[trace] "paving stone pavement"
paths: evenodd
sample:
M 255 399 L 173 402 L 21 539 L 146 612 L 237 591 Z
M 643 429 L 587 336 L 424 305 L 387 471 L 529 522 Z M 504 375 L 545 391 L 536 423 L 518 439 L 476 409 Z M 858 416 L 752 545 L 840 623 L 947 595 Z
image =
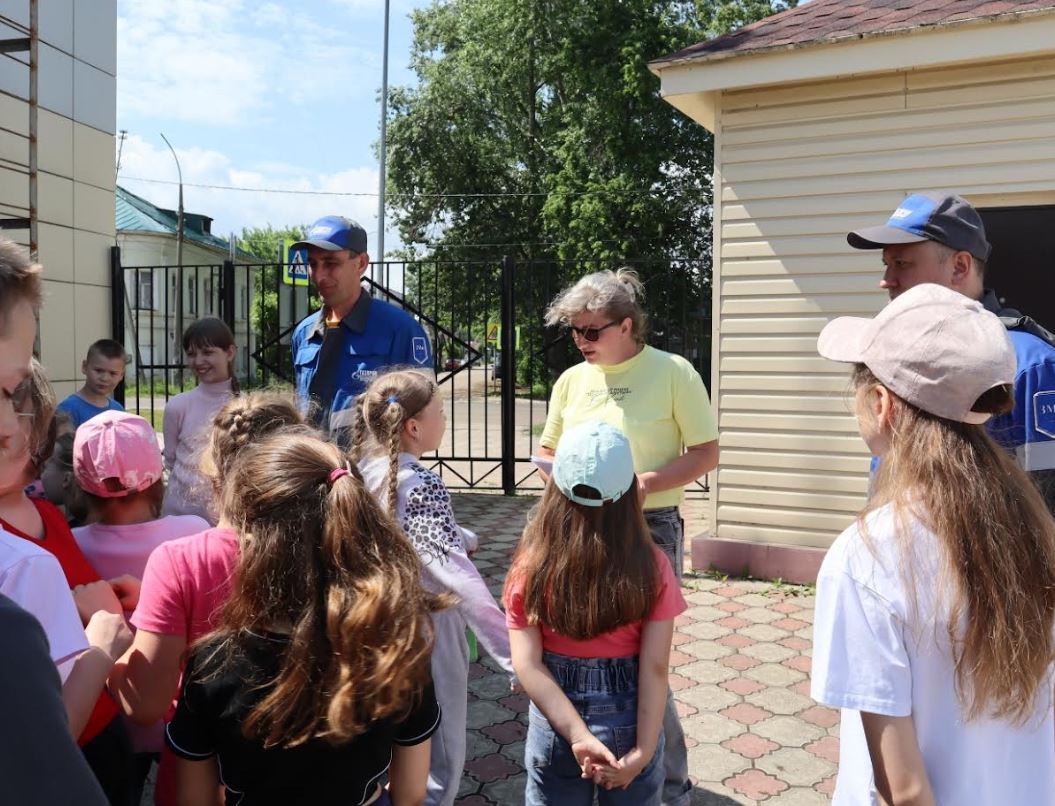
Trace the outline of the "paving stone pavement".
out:
M 694 806 L 728 806 L 735 804 L 777 806 L 809 806 L 830 803 L 838 760 L 838 714 L 810 700 L 808 680 L 812 642 L 813 598 L 799 589 L 761 581 L 723 580 L 687 574 L 682 584 L 689 609 L 676 620 L 670 679 L 687 738 Z M 510 695 L 504 677 L 488 658 L 470 667 L 467 764 L 457 802 L 463 806 L 502 806 L 523 803 L 524 774 L 522 765 L 528 701 L 524 695 Z M 475 561 L 497 599 L 513 552 L 534 497 L 455 493 L 452 498 L 459 523 L 477 532 L 481 538 Z M 703 502 L 689 501 L 683 509 L 688 536 L 702 531 Z

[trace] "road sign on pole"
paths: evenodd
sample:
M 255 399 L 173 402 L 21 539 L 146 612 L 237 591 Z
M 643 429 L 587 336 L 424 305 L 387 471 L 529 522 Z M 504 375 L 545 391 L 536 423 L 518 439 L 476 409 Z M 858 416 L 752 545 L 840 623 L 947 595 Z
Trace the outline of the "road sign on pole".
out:
M 283 283 L 287 285 L 300 286 L 309 286 L 307 250 L 302 248 L 298 249 L 293 247 L 295 240 L 283 240 Z

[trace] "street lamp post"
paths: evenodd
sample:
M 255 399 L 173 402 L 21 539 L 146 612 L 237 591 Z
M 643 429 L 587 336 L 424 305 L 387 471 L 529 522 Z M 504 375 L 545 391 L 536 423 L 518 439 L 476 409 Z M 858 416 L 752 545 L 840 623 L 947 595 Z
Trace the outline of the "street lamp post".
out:
M 183 187 L 181 167 L 175 150 L 162 132 L 161 137 L 169 148 L 176 163 L 179 183 L 178 198 L 177 231 L 177 282 L 175 300 L 176 313 L 175 322 L 175 333 L 173 339 L 173 353 L 177 356 L 181 355 L 181 343 L 183 331 L 183 312 L 184 308 L 183 293 L 184 284 L 183 269 L 184 213 Z M 183 381 L 182 360 L 179 374 L 179 379 L 181 388 Z
M 382 82 L 381 101 L 381 117 L 380 140 L 378 222 L 377 260 L 383 263 L 385 254 L 385 214 L 386 192 L 386 172 L 388 80 L 389 38 L 390 0 L 385 0 L 384 24 Z M 384 279 L 384 270 L 382 265 L 382 282 Z

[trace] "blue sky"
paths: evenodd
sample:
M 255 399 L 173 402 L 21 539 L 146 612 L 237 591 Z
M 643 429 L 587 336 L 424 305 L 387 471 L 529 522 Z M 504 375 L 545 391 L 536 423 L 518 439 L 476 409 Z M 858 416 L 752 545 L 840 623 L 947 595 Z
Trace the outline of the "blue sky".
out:
M 164 3 L 118 0 L 118 128 L 128 131 L 122 152 L 119 184 L 161 206 L 176 206 L 176 186 L 139 180 L 176 180 L 176 166 L 159 133 L 164 132 L 179 154 L 185 185 L 200 184 L 377 194 L 378 169 L 373 147 L 379 135 L 384 0 L 168 0 Z M 185 209 L 213 216 L 216 234 L 241 231 L 241 227 L 306 223 L 331 212 L 357 217 L 370 234 L 371 248 L 375 245 L 377 195 L 351 198 L 221 190 L 185 186 Z M 413 30 L 407 14 L 428 0 L 392 0 L 389 77 L 391 85 L 413 82 L 407 66 Z M 388 227 L 386 247 L 396 246 L 396 234 Z

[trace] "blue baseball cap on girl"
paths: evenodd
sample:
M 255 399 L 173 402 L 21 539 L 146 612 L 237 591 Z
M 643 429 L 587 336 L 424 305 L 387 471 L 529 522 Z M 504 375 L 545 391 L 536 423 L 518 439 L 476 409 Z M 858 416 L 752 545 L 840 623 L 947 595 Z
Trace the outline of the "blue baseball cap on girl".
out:
M 306 238 L 293 244 L 293 248 L 298 249 L 312 246 L 329 251 L 339 251 L 346 250 L 356 253 L 362 253 L 367 251 L 367 235 L 365 229 L 355 221 L 339 216 L 326 216 L 313 223 L 308 232 Z
M 589 507 L 598 507 L 618 500 L 633 487 L 635 478 L 634 464 L 629 441 L 620 430 L 602 421 L 597 420 L 584 423 L 567 430 L 560 438 L 553 464 L 552 479 L 563 494 L 573 502 Z M 581 485 L 591 488 L 599 494 L 599 498 L 589 498 L 575 494 L 574 489 Z

